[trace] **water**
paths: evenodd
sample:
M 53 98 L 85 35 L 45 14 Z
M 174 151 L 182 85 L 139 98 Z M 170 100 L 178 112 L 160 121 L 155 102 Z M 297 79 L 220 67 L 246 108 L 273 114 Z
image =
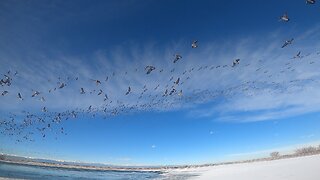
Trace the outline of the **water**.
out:
M 138 172 L 128 171 L 124 172 L 114 171 L 102 171 L 86 170 L 68 169 L 62 168 L 44 167 L 36 166 L 20 165 L 4 163 L 0 163 L 0 177 L 11 178 L 31 179 L 35 180 L 58 179 L 66 180 L 73 179 L 96 179 L 119 180 L 134 180 L 157 179 L 162 179 L 161 173 L 151 172 Z

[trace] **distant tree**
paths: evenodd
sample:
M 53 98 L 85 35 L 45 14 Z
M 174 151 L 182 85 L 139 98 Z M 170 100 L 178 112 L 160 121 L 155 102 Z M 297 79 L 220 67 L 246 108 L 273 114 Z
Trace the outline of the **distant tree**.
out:
M 308 146 L 310 147 L 301 148 L 297 149 L 296 152 L 297 155 L 301 155 L 312 154 L 317 152 L 317 148 L 312 146 Z
M 280 157 L 280 153 L 278 152 L 274 152 L 270 153 L 270 155 L 272 159 L 276 159 Z

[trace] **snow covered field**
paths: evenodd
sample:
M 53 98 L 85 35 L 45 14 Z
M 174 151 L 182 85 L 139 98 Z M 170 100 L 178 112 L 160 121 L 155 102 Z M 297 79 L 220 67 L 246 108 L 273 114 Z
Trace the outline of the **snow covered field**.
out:
M 313 155 L 315 156 L 296 157 L 298 158 L 276 160 L 272 161 L 259 162 L 238 164 L 228 165 L 224 165 L 213 167 L 191 168 L 187 169 L 175 170 L 169 172 L 167 176 L 175 177 L 178 179 L 184 175 L 195 175 L 190 179 L 199 180 L 240 180 L 320 180 L 320 155 Z

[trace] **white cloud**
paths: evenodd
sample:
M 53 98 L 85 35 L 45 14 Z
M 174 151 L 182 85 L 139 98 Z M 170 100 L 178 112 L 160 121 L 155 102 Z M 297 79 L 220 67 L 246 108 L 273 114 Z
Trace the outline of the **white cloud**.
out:
M 6 66 L 0 66 L 0 72 L 4 73 L 8 70 L 16 70 L 20 73 L 14 79 L 12 87 L 1 87 L 1 90 L 7 90 L 11 93 L 1 99 L 0 104 L 2 113 L 12 112 L 16 113 L 25 110 L 38 113 L 44 105 L 51 111 L 61 111 L 79 108 L 86 109 L 91 105 L 95 108 L 104 107 L 111 109 L 127 106 L 139 105 L 134 109 L 142 110 L 171 111 L 189 107 L 191 114 L 197 117 L 217 117 L 221 120 L 228 121 L 257 121 L 281 118 L 319 111 L 319 80 L 320 74 L 318 70 L 319 58 L 317 51 L 320 47 L 313 32 L 318 32 L 320 28 L 316 27 L 296 38 L 294 44 L 284 49 L 280 48 L 285 38 L 281 33 L 276 33 L 263 37 L 252 37 L 239 40 L 228 40 L 224 43 L 199 42 L 200 46 L 196 49 L 186 48 L 180 43 L 170 45 L 163 49 L 159 49 L 159 45 L 152 43 L 141 45 L 133 44 L 130 48 L 116 47 L 111 50 L 98 50 L 89 57 L 73 57 L 62 55 L 48 56 L 43 52 L 37 52 L 25 58 L 18 56 L 9 55 L 4 51 L 0 51 L 0 62 Z M 182 90 L 184 94 L 181 98 L 177 95 L 166 97 L 161 97 L 167 88 L 170 93 L 173 82 L 180 77 L 180 85 L 176 87 L 177 91 Z M 32 90 L 39 90 L 46 99 L 44 103 L 31 97 Z M 48 90 L 58 86 L 58 77 L 62 78 L 61 82 L 65 82 L 67 86 L 52 93 L 48 93 Z M 110 98 L 106 107 L 102 96 L 96 96 L 98 89 L 103 90 Z M 143 69 L 146 65 L 154 65 L 157 69 L 148 76 Z M 173 65 L 173 55 L 177 51 L 184 57 L 177 63 Z M 241 58 L 240 66 L 234 68 L 230 67 L 234 58 Z M 290 59 L 300 50 L 304 58 L 294 60 Z M 102 81 L 101 85 L 97 86 L 89 79 L 98 79 Z M 19 91 L 26 99 L 21 102 L 16 98 Z M 142 99 L 138 98 L 146 85 L 147 90 Z M 128 86 L 132 88 L 132 94 L 125 96 Z M 84 95 L 79 94 L 82 86 L 88 92 Z M 203 108 L 197 105 L 211 103 L 211 107 L 207 105 Z M 95 89 L 95 95 L 88 94 Z M 105 82 L 106 77 L 110 78 Z M 78 81 L 73 80 L 78 77 Z M 159 72 L 163 68 L 163 72 Z

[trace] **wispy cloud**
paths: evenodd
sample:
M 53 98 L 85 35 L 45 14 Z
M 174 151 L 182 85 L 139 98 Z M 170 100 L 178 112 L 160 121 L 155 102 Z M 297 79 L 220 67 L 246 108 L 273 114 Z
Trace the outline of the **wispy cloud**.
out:
M 319 32 L 320 28 L 316 27 L 297 37 L 293 45 L 281 50 L 281 45 L 286 38 L 280 33 L 273 33 L 263 37 L 253 37 L 223 42 L 200 42 L 199 48 L 193 49 L 187 44 L 177 43 L 164 46 L 154 43 L 141 44 L 133 43 L 129 46 L 124 47 L 120 46 L 105 50 L 101 49 L 96 51 L 89 56 L 69 56 L 59 53 L 53 56 L 35 50 L 26 57 L 17 50 L 16 56 L 12 56 L 1 50 L 0 60 L 5 66 L 0 66 L 0 71 L 4 73 L 9 70 L 16 71 L 20 74 L 14 77 L 12 87 L 1 87 L 1 90 L 8 90 L 9 94 L 1 98 L 0 104 L 2 113 L 25 111 L 38 112 L 45 105 L 49 111 L 60 111 L 77 108 L 86 109 L 91 105 L 95 108 L 106 107 L 112 109 L 123 105 L 136 107 L 136 109 L 169 111 L 189 108 L 194 117 L 216 117 L 220 120 L 241 122 L 258 121 L 282 118 L 306 113 L 319 111 L 319 77 L 318 64 L 320 44 L 315 39 L 315 32 Z M 183 97 L 178 96 L 176 91 L 173 96 L 162 97 L 166 90 L 171 91 L 174 83 L 180 77 L 179 85 L 174 85 L 177 91 L 183 90 Z M 32 90 L 40 91 L 47 101 L 42 102 L 37 98 L 31 98 Z M 155 71 L 148 76 L 144 69 L 148 64 L 156 67 Z M 174 53 L 181 53 L 183 58 L 176 64 L 172 62 Z M 105 103 L 103 97 L 96 95 L 100 89 L 109 96 L 109 100 Z M 49 93 L 48 91 L 58 87 L 60 82 L 67 83 L 66 87 Z M 239 66 L 232 68 L 232 61 L 237 58 L 241 58 L 241 62 Z M 303 59 L 291 59 L 298 51 L 302 51 Z M 25 101 L 20 101 L 16 98 L 18 91 L 25 97 Z M 132 91 L 127 97 L 125 93 L 130 85 Z M 103 83 L 97 86 L 94 82 L 94 78 L 99 80 Z M 80 88 L 84 88 L 86 92 L 85 96 L 80 93 Z M 206 105 L 200 107 L 201 103 Z

